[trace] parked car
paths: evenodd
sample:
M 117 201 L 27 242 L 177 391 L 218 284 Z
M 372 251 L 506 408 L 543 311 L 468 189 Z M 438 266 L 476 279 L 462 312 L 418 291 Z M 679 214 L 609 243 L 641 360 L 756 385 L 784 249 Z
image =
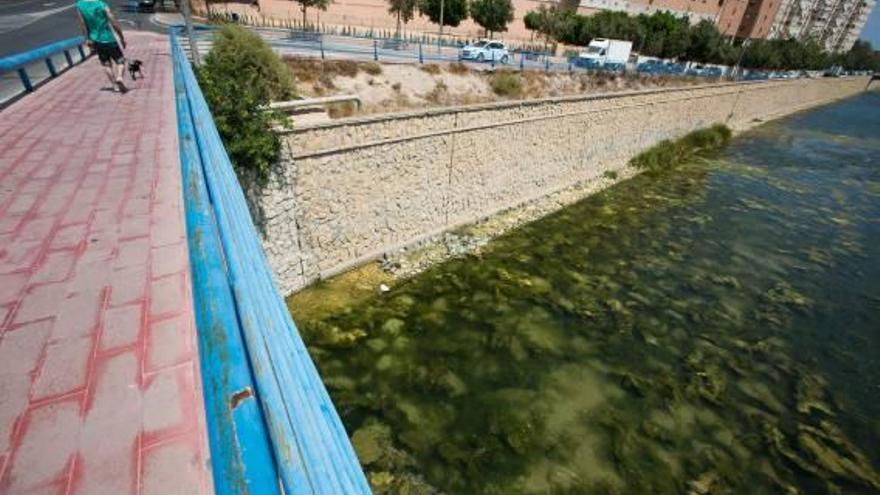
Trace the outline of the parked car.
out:
M 495 40 L 480 40 L 478 42 L 464 46 L 460 52 L 459 58 L 462 60 L 473 60 L 478 62 L 495 61 L 505 65 L 510 59 L 510 53 L 507 47 L 503 42 Z

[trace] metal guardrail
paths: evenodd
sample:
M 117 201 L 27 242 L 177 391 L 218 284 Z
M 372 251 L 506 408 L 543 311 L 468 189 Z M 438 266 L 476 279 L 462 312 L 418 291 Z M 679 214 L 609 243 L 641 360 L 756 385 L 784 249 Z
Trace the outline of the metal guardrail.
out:
M 34 92 L 35 84 L 27 74 L 27 66 L 37 62 L 43 61 L 48 69 L 51 78 L 57 77 L 61 68 L 57 67 L 51 57 L 60 53 L 64 54 L 68 69 L 76 64 L 70 52 L 76 48 L 80 62 L 84 60 L 89 56 L 83 48 L 86 39 L 79 37 L 74 37 L 45 45 L 29 51 L 5 57 L 0 60 L 0 73 L 16 70 L 25 92 Z
M 303 495 L 367 495 L 371 492 L 347 434 L 281 296 L 277 290 L 243 194 L 192 69 L 172 29 L 171 42 L 175 79 L 188 238 L 193 275 L 194 296 L 215 486 L 217 493 L 245 493 Z

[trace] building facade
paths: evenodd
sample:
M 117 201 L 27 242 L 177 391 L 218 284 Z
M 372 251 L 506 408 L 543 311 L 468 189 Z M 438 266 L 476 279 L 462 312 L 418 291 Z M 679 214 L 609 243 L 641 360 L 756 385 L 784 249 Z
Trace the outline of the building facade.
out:
M 581 0 L 578 12 L 587 15 L 603 10 L 624 11 L 635 15 L 666 11 L 681 17 L 687 16 L 692 23 L 709 20 L 715 23 L 723 34 L 741 39 L 790 38 L 802 40 L 812 37 L 822 42 L 825 48 L 832 51 L 847 51 L 852 47 L 877 0 Z M 396 28 L 396 18 L 388 12 L 387 0 L 334 0 L 324 13 L 310 8 L 308 21 L 334 25 L 369 27 L 388 30 Z M 231 10 L 277 17 L 300 19 L 299 7 L 292 0 L 259 0 L 259 11 L 247 4 L 224 4 L 223 8 L 215 6 L 216 11 Z M 543 5 L 550 6 L 557 2 L 550 0 L 512 0 L 515 11 L 514 19 L 500 37 L 522 41 L 536 41 L 534 34 L 526 29 L 522 19 L 526 13 Z M 445 30 L 447 34 L 467 39 L 483 36 L 485 32 L 470 20 L 466 20 L 459 26 Z M 425 18 L 417 16 L 404 27 L 405 31 L 436 33 L 438 27 Z
M 875 6 L 877 0 L 782 0 L 769 34 L 773 38 L 792 38 L 801 40 L 812 38 L 823 44 L 826 50 L 838 52 L 849 50 L 857 39 L 871 11 Z

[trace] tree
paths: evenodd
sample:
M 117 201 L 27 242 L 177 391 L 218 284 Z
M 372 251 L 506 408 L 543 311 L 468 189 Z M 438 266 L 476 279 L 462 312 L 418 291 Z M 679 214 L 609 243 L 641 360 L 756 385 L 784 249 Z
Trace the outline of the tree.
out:
M 486 36 L 491 37 L 492 33 L 499 32 L 503 32 L 507 30 L 507 24 L 513 20 L 514 16 L 514 8 L 511 0 L 472 0 L 470 5 L 471 17 L 475 22 L 486 30 Z
M 686 53 L 688 60 L 703 63 L 718 62 L 721 46 L 725 44 L 725 40 L 712 21 L 706 20 L 702 20 L 690 29 L 689 41 Z
M 329 6 L 332 2 L 332 0 L 294 0 L 299 4 L 302 13 L 302 17 L 303 27 L 305 29 L 307 22 L 307 8 L 316 8 L 325 12 Z
M 389 6 L 389 13 L 395 14 L 397 19 L 396 24 L 397 36 L 400 37 L 401 23 L 405 24 L 414 18 L 414 14 L 417 2 L 417 0 L 388 0 Z
M 468 4 L 467 0 L 420 0 L 418 6 L 419 14 L 429 18 L 435 24 L 441 24 L 441 2 L 442 4 L 442 26 L 457 27 L 464 20 L 468 17 Z
M 199 84 L 210 107 L 217 127 L 231 160 L 237 171 L 264 177 L 276 162 L 281 148 L 280 138 L 271 128 L 275 115 L 265 111 L 265 106 L 274 101 L 290 99 L 294 94 L 294 83 L 289 69 L 279 58 L 265 41 L 253 32 L 235 25 L 224 25 L 216 32 L 212 49 L 205 58 L 197 73 Z
M 871 43 L 865 40 L 857 40 L 849 51 L 841 56 L 839 64 L 848 70 L 872 70 L 876 71 L 880 70 L 880 52 L 873 50 Z

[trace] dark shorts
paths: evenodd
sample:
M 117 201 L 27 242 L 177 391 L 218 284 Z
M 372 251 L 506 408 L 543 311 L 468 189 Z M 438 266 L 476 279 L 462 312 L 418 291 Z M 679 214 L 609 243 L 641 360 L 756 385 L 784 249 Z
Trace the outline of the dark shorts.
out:
M 124 56 L 118 44 L 114 42 L 112 43 L 101 43 L 95 42 L 94 45 L 95 52 L 97 53 L 99 60 L 102 64 L 107 64 L 111 59 L 118 64 L 124 63 Z

